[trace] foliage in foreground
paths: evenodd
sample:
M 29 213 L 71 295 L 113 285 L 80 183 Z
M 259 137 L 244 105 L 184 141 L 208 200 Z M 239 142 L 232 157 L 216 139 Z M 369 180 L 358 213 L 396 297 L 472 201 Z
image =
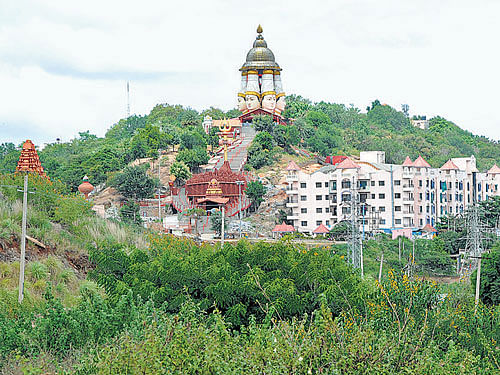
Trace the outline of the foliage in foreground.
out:
M 307 251 L 285 243 L 270 244 L 262 242 L 255 244 L 241 241 L 237 244 L 227 244 L 222 250 L 217 246 L 202 245 L 170 236 L 153 238 L 150 251 L 139 250 L 114 243 L 104 242 L 90 252 L 90 259 L 96 266 L 89 276 L 104 287 L 112 300 L 131 292 L 145 300 L 151 298 L 157 306 L 165 305 L 168 312 L 176 312 L 188 294 L 205 310 L 211 311 L 215 306 L 225 314 L 227 320 L 236 326 L 246 324 L 252 315 L 261 320 L 271 308 L 283 319 L 311 312 L 320 306 L 320 296 L 324 296 L 332 312 L 337 315 L 348 305 L 359 306 L 366 287 L 339 256 L 332 255 L 329 251 Z
M 85 290 L 77 307 L 64 309 L 47 291 L 45 306 L 36 312 L 18 312 L 15 319 L 4 309 L 0 310 L 0 353 L 9 358 L 4 368 L 20 366 L 36 373 L 46 373 L 48 362 L 62 373 L 89 374 L 182 374 L 245 373 L 288 374 L 323 373 L 392 374 L 408 373 L 415 374 L 491 374 L 499 371 L 500 352 L 496 340 L 500 335 L 500 309 L 480 305 L 475 314 L 473 300 L 457 292 L 442 299 L 437 285 L 420 279 L 410 280 L 404 275 L 390 271 L 388 280 L 376 288 L 360 307 L 348 306 L 336 317 L 323 296 L 317 310 L 287 319 L 279 319 L 275 309 L 270 309 L 261 321 L 252 316 L 246 324 L 236 329 L 216 307 L 210 314 L 188 296 L 175 314 L 165 313 L 166 306 L 155 307 L 153 302 L 143 302 L 129 294 L 113 303 Z

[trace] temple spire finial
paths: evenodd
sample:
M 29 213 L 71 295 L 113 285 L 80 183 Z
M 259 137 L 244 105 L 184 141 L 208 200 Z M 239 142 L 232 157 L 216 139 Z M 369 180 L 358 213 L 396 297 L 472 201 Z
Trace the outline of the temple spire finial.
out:
M 259 24 L 257 28 L 257 33 L 261 34 L 263 31 L 262 26 Z

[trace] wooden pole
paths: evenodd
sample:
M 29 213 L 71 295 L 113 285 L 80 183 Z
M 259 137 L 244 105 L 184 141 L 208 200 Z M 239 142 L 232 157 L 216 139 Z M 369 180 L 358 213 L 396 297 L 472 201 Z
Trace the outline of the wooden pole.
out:
M 481 269 L 481 257 L 479 257 L 478 264 L 476 281 L 475 300 L 475 311 L 477 310 L 477 306 L 479 302 L 480 283 Z
M 22 303 L 24 296 L 24 284 L 25 262 L 26 242 L 27 208 L 28 181 L 28 174 L 26 174 L 24 178 L 23 203 L 22 226 L 21 249 L 20 265 L 19 284 L 19 291 L 18 302 Z
M 380 263 L 379 271 L 378 282 L 381 283 L 382 271 L 383 265 L 384 253 L 382 250 L 382 253 Z

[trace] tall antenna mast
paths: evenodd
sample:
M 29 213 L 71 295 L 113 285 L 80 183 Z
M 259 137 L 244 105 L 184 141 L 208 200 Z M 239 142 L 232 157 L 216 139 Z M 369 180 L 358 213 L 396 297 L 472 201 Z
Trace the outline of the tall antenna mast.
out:
M 127 118 L 131 117 L 130 116 L 130 96 L 129 81 L 127 81 Z

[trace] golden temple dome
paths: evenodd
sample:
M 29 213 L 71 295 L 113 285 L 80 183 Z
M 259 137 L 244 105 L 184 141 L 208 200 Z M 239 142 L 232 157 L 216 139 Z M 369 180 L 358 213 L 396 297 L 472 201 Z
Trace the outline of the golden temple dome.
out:
M 273 53 L 267 46 L 267 44 L 262 35 L 263 30 L 260 24 L 257 29 L 258 34 L 252 48 L 247 54 L 246 58 L 246 62 L 242 65 L 241 71 L 266 69 L 281 70 L 279 66 L 275 61 L 275 57 Z

